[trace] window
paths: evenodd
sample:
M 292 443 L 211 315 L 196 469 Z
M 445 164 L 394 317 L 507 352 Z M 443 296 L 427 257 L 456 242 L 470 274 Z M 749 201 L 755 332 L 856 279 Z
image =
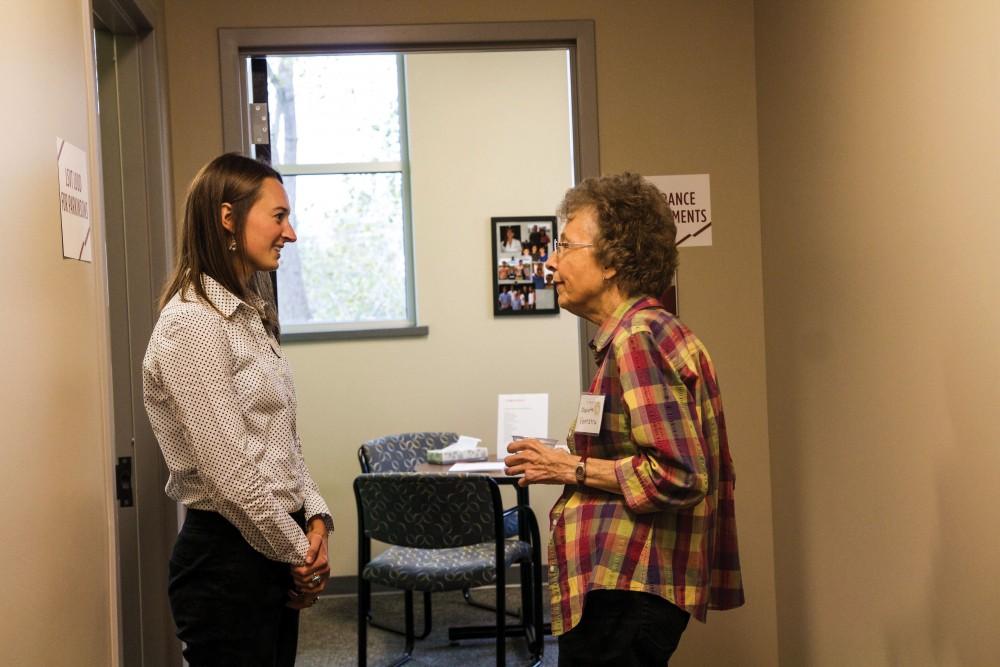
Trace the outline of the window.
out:
M 270 133 L 265 144 L 258 129 L 254 144 L 255 156 L 266 159 L 282 174 L 292 207 L 292 219 L 299 241 L 285 248 L 276 280 L 279 313 L 285 337 L 316 337 L 320 334 L 364 330 L 409 330 L 416 325 L 411 247 L 403 56 L 398 54 L 310 55 L 259 55 L 246 58 L 251 103 L 267 101 Z
M 224 150 L 253 154 L 254 114 L 248 113 L 247 100 L 267 102 L 267 67 L 259 71 L 249 65 L 249 61 L 279 55 L 387 53 L 448 52 L 492 50 L 523 50 L 565 48 L 570 52 L 569 71 L 572 109 L 574 182 L 600 172 L 597 121 L 595 32 L 593 21 L 538 21 L 474 23 L 312 27 L 220 28 L 218 33 Z M 394 328 L 390 325 L 359 322 L 354 325 L 366 329 L 340 330 L 319 334 L 288 332 L 300 327 L 283 323 L 287 341 L 307 337 L 346 338 L 427 333 L 425 327 L 415 326 L 413 256 L 408 243 L 404 247 L 408 268 L 407 301 L 410 327 Z M 592 356 L 585 344 L 580 346 L 581 382 L 585 387 L 594 369 Z M 408 164 L 404 153 L 402 160 L 403 220 L 408 220 Z M 401 104 L 400 149 L 406 151 L 406 140 L 405 104 Z M 581 320 L 581 341 L 593 338 L 594 330 L 591 324 Z M 403 225 L 404 242 L 409 239 L 410 227 Z M 400 101 L 406 100 L 401 88 Z

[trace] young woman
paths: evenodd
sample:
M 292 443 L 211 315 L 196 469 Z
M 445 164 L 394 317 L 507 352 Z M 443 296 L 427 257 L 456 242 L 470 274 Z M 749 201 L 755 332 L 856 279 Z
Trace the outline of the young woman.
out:
M 191 667 L 225 665 L 292 666 L 295 660 L 299 610 L 314 604 L 329 576 L 327 539 L 333 528 L 328 509 L 306 467 L 296 429 L 296 399 L 291 373 L 277 340 L 278 325 L 265 272 L 277 269 L 283 245 L 297 240 L 289 221 L 290 206 L 279 174 L 268 166 L 237 154 L 225 154 L 203 167 L 189 187 L 176 267 L 161 297 L 161 314 L 152 334 L 143 365 L 144 403 L 169 471 L 166 494 L 187 507 L 185 522 L 177 538 L 170 561 L 169 598 L 178 636 L 185 644 L 184 655 Z

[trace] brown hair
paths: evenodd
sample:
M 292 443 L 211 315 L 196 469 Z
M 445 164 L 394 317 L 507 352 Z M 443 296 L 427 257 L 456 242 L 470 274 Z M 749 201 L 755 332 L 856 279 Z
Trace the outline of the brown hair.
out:
M 602 265 L 616 270 L 615 281 L 622 293 L 630 297 L 647 295 L 659 298 L 669 287 L 678 264 L 678 254 L 676 246 L 676 227 L 665 195 L 652 184 L 636 174 L 627 172 L 619 175 L 587 178 L 567 192 L 558 209 L 559 216 L 564 219 L 583 208 L 591 207 L 595 209 L 598 226 L 598 236 L 594 240 L 595 257 Z
M 174 271 L 166 283 L 160 299 L 160 309 L 179 291 L 183 300 L 188 288 L 193 288 L 198 296 L 218 310 L 206 294 L 202 280 L 207 275 L 238 297 L 256 308 L 255 295 L 264 300 L 264 306 L 260 314 L 266 328 L 277 336 L 278 323 L 271 283 L 267 274 L 256 271 L 247 287 L 241 282 L 238 267 L 247 263 L 244 246 L 244 231 L 247 215 L 259 197 L 264 180 L 272 177 L 282 183 L 281 175 L 268 165 L 236 153 L 227 153 L 216 158 L 200 169 L 188 189 L 183 224 L 180 231 Z M 223 227 L 221 211 L 223 203 L 231 205 L 234 228 L 232 235 Z M 228 248 L 235 241 L 235 250 Z

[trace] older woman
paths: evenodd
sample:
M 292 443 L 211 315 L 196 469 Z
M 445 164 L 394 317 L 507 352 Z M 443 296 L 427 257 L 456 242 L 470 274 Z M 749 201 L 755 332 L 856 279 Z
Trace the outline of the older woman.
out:
M 524 474 L 520 484 L 566 484 L 551 513 L 552 536 L 549 552 L 553 634 L 559 635 L 559 665 L 666 665 L 691 617 L 705 622 L 707 610 L 735 608 L 744 602 L 737 546 L 733 496 L 735 480 L 715 370 L 703 343 L 653 297 L 665 293 L 677 263 L 675 226 L 664 194 L 635 174 L 587 179 L 567 193 L 559 210 L 566 224 L 547 265 L 554 273 L 559 305 L 599 326 L 591 345 L 599 367 L 568 436 L 569 451 L 548 447 L 536 440 L 518 440 L 508 445 L 507 469 L 509 474 Z

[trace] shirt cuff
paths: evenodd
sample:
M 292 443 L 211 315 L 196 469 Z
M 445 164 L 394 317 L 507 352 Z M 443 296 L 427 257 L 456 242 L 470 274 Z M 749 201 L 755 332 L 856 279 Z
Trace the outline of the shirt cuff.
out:
M 648 513 L 651 509 L 647 494 L 641 479 L 636 473 L 632 456 L 615 461 L 615 473 L 627 506 L 636 513 Z

